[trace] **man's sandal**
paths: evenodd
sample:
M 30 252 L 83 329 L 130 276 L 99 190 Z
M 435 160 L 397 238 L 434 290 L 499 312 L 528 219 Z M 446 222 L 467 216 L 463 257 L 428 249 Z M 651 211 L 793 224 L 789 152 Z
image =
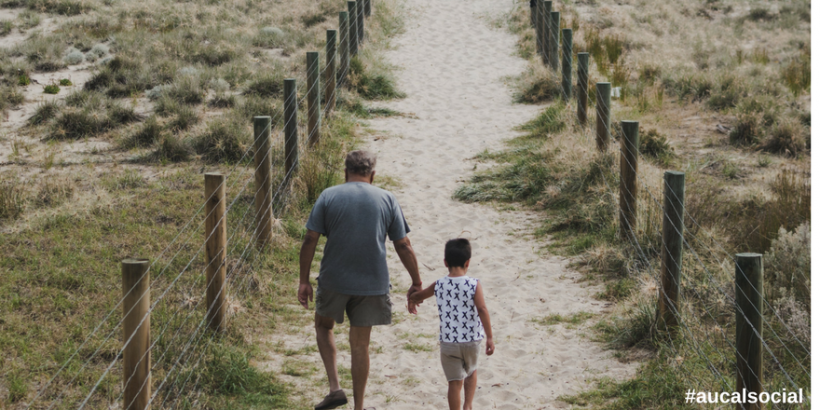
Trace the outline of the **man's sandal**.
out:
M 346 396 L 343 390 L 340 389 L 329 394 L 318 404 L 313 408 L 316 410 L 325 410 L 334 409 L 340 406 L 344 405 L 348 403 Z

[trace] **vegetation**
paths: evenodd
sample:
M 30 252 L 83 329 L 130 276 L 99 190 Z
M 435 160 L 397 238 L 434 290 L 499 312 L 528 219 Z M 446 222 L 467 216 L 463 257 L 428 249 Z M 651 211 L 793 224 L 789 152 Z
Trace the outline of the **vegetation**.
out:
M 620 119 L 637 120 L 641 122 L 637 219 L 629 240 L 622 239 L 618 222 L 618 144 L 611 144 L 608 153 L 595 151 L 594 107 L 588 124 L 577 124 L 573 104 L 554 103 L 520 129 L 529 133 L 509 141 L 506 150 L 480 153 L 475 160 L 498 163 L 480 172 L 456 190 L 453 197 L 465 201 L 519 202 L 546 213 L 537 234 L 550 235 L 551 250 L 576 257 L 575 266 L 603 284 L 599 299 L 617 302 L 614 313 L 603 316 L 595 327 L 598 338 L 623 359 L 646 357 L 634 379 L 625 381 L 601 379 L 592 390 L 560 399 L 572 405 L 614 409 L 679 408 L 686 386 L 699 385 L 705 390 L 726 391 L 734 387 L 734 267 L 730 259 L 735 252 L 765 252 L 766 286 L 763 339 L 770 351 L 763 354 L 765 389 L 793 388 L 790 379 L 805 389 L 811 379 L 803 364 L 810 354 L 808 279 L 810 202 L 808 97 L 804 94 L 810 87 L 807 23 L 802 17 L 809 3 L 797 2 L 785 12 L 758 8 L 739 17 L 728 17 L 731 1 L 710 2 L 696 15 L 662 2 L 648 0 L 638 12 L 608 1 L 585 5 L 558 5 L 566 26 L 575 29 L 575 50 L 591 53 L 590 83 L 607 80 L 620 89 L 620 97 L 613 97 L 612 136 L 617 139 Z M 686 172 L 685 227 L 680 318 L 686 330 L 672 335 L 657 324 L 658 275 L 662 251 L 663 168 Z M 514 83 L 518 103 L 550 101 L 534 84 L 547 84 L 555 75 L 536 57 L 527 7 L 517 7 L 505 20 L 511 31 L 519 35 L 519 54 L 529 59 L 529 68 Z M 730 59 L 700 39 L 701 32 L 739 46 Z M 782 46 L 739 47 L 766 37 L 770 27 L 782 27 L 785 35 L 777 40 Z M 566 318 L 557 315 L 532 319 L 544 326 L 564 322 Z
M 32 32 L 16 46 L 0 50 L 0 112 L 26 103 L 23 88 L 32 86 L 32 75 L 85 63 L 94 73 L 88 81 L 72 76 L 58 86 L 70 87 L 63 100 L 43 100 L 21 130 L 33 142 L 12 140 L 14 163 L 0 174 L 0 269 L 9 274 L 0 290 L 0 341 L 5 365 L 0 373 L 0 407 L 23 407 L 53 375 L 56 379 L 39 403 L 79 403 L 102 375 L 122 345 L 117 304 L 122 294 L 117 264 L 124 258 L 135 255 L 152 257 L 152 298 L 169 289 L 152 314 L 152 334 L 159 337 L 152 353 L 154 388 L 159 397 L 183 408 L 287 408 L 307 407 L 287 378 L 312 376 L 312 369 L 289 365 L 265 372 L 255 363 L 267 358 L 253 329 L 267 328 L 282 334 L 293 333 L 311 321 L 306 312 L 282 308 L 291 302 L 303 222 L 321 191 L 342 181 L 343 155 L 360 140 L 359 110 L 342 105 L 323 122 L 323 140 L 302 154 L 290 190 L 277 192 L 274 202 L 277 229 L 274 250 L 259 254 L 252 245 L 253 197 L 246 183 L 253 180 L 252 116 L 271 115 L 274 135 L 282 132 L 281 79 L 297 77 L 298 95 L 304 96 L 304 51 L 324 49 L 325 31 L 336 26 L 337 14 L 346 4 L 329 0 L 313 3 L 285 1 L 286 13 L 270 14 L 267 2 L 236 6 L 208 1 L 181 8 L 173 1 L 148 2 L 0 0 L 0 7 L 25 7 L 32 10 L 15 22 L 15 30 L 36 27 L 41 14 L 58 27 L 54 34 Z M 231 326 L 224 336 L 201 331 L 204 293 L 201 216 L 203 171 L 229 174 L 231 248 L 229 252 Z M 359 57 L 363 68 L 358 86 L 339 91 L 361 107 L 362 98 L 392 98 L 401 96 L 379 54 L 402 26 L 392 2 L 378 2 L 368 26 L 368 42 Z M 99 386 L 86 408 L 107 408 L 116 404 L 122 389 L 122 369 L 115 365 Z M 283 152 L 274 146 L 274 187 L 281 185 Z M 397 115 L 376 108 L 363 110 L 370 115 Z M 246 27 L 250 15 L 261 27 Z M 343 369 L 343 382 L 349 385 L 349 370 Z M 85 341 L 96 324 L 101 329 Z

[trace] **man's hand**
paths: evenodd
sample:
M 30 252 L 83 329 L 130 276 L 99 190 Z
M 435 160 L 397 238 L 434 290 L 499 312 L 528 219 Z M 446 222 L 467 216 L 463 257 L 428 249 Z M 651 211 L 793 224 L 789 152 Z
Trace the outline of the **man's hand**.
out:
M 423 303 L 423 299 L 411 300 L 411 296 L 415 293 L 422 291 L 422 283 L 411 285 L 407 293 L 408 307 L 408 312 L 412 314 L 417 314 L 417 306 Z
M 299 286 L 298 295 L 298 299 L 300 303 L 304 308 L 309 309 L 308 301 L 313 301 L 313 290 L 312 286 L 308 283 L 301 283 Z
M 486 340 L 486 347 L 485 352 L 487 356 L 491 356 L 494 352 L 495 348 L 493 340 L 490 336 Z

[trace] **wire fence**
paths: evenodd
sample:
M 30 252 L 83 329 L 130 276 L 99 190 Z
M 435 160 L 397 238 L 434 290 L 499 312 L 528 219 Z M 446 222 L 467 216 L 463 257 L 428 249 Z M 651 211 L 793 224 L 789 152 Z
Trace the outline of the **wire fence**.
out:
M 221 177 L 223 181 L 214 190 L 226 193 L 213 204 L 208 203 L 217 196 L 207 197 L 166 246 L 146 263 L 141 274 L 134 277 L 134 283 L 92 329 L 26 405 L 26 409 L 78 408 L 108 408 L 115 406 L 127 409 L 162 408 L 198 408 L 202 400 L 203 366 L 213 345 L 224 335 L 226 329 L 214 325 L 213 312 L 238 310 L 257 280 L 253 272 L 257 271 L 272 248 L 270 243 L 259 246 L 260 229 L 273 230 L 271 224 L 261 227 L 262 215 L 270 213 L 276 222 L 281 219 L 292 198 L 294 177 L 299 174 L 300 158 L 311 152 L 321 125 L 297 121 L 301 110 L 331 115 L 336 99 L 336 85 L 343 85 L 348 74 L 336 60 L 344 56 L 333 53 L 320 68 L 318 57 L 306 66 L 306 73 L 319 71 L 319 81 L 299 80 L 293 96 L 285 95 L 285 104 L 274 113 L 275 123 L 267 119 L 267 125 L 257 132 L 242 155 Z M 146 375 L 123 368 L 124 356 L 134 355 L 128 348 L 136 343 L 137 329 L 144 325 L 150 328 L 147 347 L 128 362 L 150 369 Z M 336 48 L 335 40 L 344 43 L 342 51 L 352 50 L 349 26 L 328 34 L 328 50 Z M 371 0 L 358 0 L 354 7 L 343 9 L 356 11 L 347 21 L 369 17 Z M 256 155 L 254 148 L 261 145 L 272 147 L 290 146 L 296 149 L 274 148 L 263 155 Z M 218 236 L 222 236 L 221 251 L 215 256 L 208 253 Z M 323 99 L 320 83 L 337 82 Z M 139 285 L 150 278 L 149 291 L 139 294 Z M 128 324 L 126 319 L 133 314 L 140 315 L 137 323 Z M 138 306 L 145 297 L 148 308 L 143 313 Z M 268 194 L 268 201 L 248 201 Z M 224 236 L 218 232 L 219 225 L 225 228 Z M 132 385 L 138 386 L 134 392 L 125 387 Z M 253 205 L 264 202 L 264 208 Z M 205 230 L 209 223 L 216 227 Z M 271 231 L 262 234 L 273 237 Z M 115 383 L 123 388 L 110 387 Z
M 810 405 L 810 397 L 801 403 L 786 400 L 785 390 L 796 393 L 810 390 L 810 346 L 797 336 L 792 323 L 782 317 L 763 289 L 762 255 L 743 253 L 732 256 L 707 229 L 687 230 L 686 226 L 701 226 L 685 208 L 684 173 L 667 172 L 660 183 L 646 180 L 639 164 L 648 162 L 641 152 L 637 124 L 634 124 L 634 135 L 628 135 L 629 122 L 624 121 L 620 127 L 610 127 L 614 122 L 609 99 L 610 83 L 596 84 L 595 119 L 586 119 L 586 97 L 578 98 L 578 93 L 587 91 L 588 83 L 572 90 L 572 76 L 590 79 L 589 66 L 573 60 L 572 29 L 561 29 L 561 43 L 555 36 L 559 2 L 531 0 L 531 24 L 536 31 L 535 40 L 536 52 L 549 70 L 558 70 L 561 79 L 560 100 L 578 113 L 577 129 L 586 144 L 598 146 L 597 161 L 606 201 L 614 209 L 613 222 L 619 221 L 618 230 L 635 262 L 630 270 L 630 275 L 649 274 L 658 290 L 657 307 L 650 313 L 651 333 L 659 349 L 667 349 L 673 361 L 667 365 L 680 367 L 678 374 L 688 386 L 703 391 L 784 392 L 782 402 L 770 401 L 768 405 L 775 409 Z M 557 60 L 559 51 L 563 60 L 560 68 L 549 62 Z M 613 139 L 621 143 L 613 150 L 608 143 Z M 665 312 L 670 320 L 663 321 Z M 676 173 L 680 184 L 674 182 Z M 683 393 L 676 400 L 684 400 Z M 614 169 L 620 163 L 620 172 Z

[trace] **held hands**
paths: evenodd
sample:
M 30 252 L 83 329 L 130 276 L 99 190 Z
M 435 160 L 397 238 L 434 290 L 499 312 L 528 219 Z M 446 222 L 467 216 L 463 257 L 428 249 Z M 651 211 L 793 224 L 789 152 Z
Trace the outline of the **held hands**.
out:
M 298 291 L 298 302 L 305 308 L 309 310 L 308 301 L 313 301 L 313 290 L 312 286 L 308 283 L 300 283 Z
M 407 293 L 407 302 L 408 312 L 412 314 L 417 314 L 417 306 L 423 303 L 423 299 L 418 298 L 414 298 L 414 294 L 419 292 L 423 289 L 421 283 L 415 285 L 411 285 Z
M 487 356 L 491 356 L 494 352 L 495 348 L 494 343 L 492 338 L 487 338 L 486 341 L 486 347 L 485 352 Z

